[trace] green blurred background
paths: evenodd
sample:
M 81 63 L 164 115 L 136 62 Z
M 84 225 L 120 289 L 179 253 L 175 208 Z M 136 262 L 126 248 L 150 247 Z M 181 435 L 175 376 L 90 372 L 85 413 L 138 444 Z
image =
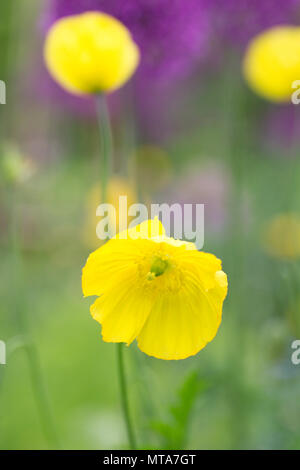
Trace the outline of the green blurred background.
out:
M 130 84 L 111 100 L 112 125 L 115 137 L 116 173 L 126 179 L 138 175 L 137 192 L 144 201 L 205 203 L 205 251 L 214 253 L 222 260 L 229 279 L 229 293 L 224 305 L 223 320 L 216 338 L 196 356 L 183 361 L 161 361 L 145 356 L 134 344 L 125 352 L 130 401 L 138 443 L 141 448 L 233 449 L 240 448 L 300 448 L 300 367 L 291 363 L 291 342 L 300 337 L 299 263 L 296 256 L 281 255 L 281 243 L 290 243 L 290 231 L 270 231 L 277 256 L 271 256 L 263 240 L 264 227 L 279 213 L 293 213 L 299 225 L 300 185 L 299 142 L 297 138 L 298 109 L 292 105 L 281 108 L 261 100 L 248 90 L 241 73 L 241 56 L 228 46 L 216 65 L 199 66 L 190 76 L 177 85 L 163 114 L 165 132 L 154 132 L 155 118 L 134 126 Z M 90 299 L 83 299 L 81 289 L 81 269 L 90 251 L 96 247 L 93 237 L 96 224 L 90 193 L 100 179 L 99 146 L 96 120 L 92 114 L 77 113 L 60 102 L 47 101 L 38 85 L 45 78 L 40 69 L 43 39 L 39 25 L 44 2 L 12 0 L 0 6 L 0 79 L 7 83 L 6 105 L 0 105 L 1 186 L 0 191 L 1 268 L 0 339 L 7 343 L 7 365 L 0 365 L 0 449 L 40 449 L 57 447 L 75 449 L 126 448 L 127 440 L 119 400 L 115 345 L 101 341 L 101 327 L 89 315 Z M 37 381 L 29 361 L 33 361 L 41 367 L 43 383 L 38 382 L 50 405 L 51 417 L 47 417 L 32 385 Z M 300 242 L 297 232 L 291 243 L 298 246 Z M 289 126 L 290 113 L 294 128 L 291 133 Z M 280 122 L 278 131 L 274 120 Z

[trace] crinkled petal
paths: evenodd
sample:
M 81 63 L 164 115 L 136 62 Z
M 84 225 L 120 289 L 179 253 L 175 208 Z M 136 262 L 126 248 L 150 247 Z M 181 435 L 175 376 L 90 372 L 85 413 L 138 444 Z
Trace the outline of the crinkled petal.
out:
M 130 344 L 137 336 L 141 330 L 153 306 L 154 300 L 151 296 L 146 296 L 143 290 L 131 288 L 127 286 L 121 286 L 121 290 L 117 290 L 113 293 L 108 293 L 98 298 L 91 307 L 91 313 L 94 319 L 102 324 L 102 336 L 104 341 L 109 342 L 123 342 Z
M 221 270 L 222 266 L 221 261 L 215 256 L 209 253 L 201 252 L 194 250 L 188 249 L 190 250 L 183 250 L 177 252 L 176 258 L 181 269 L 187 273 L 195 278 L 195 283 L 199 282 L 203 287 L 206 290 L 213 288 L 215 284 L 215 273 Z
M 219 270 L 214 276 L 215 282 L 214 287 L 207 291 L 202 288 L 200 282 L 196 283 L 194 277 L 187 278 L 185 287 L 181 291 L 162 295 L 156 302 L 145 324 L 137 338 L 139 348 L 145 353 L 154 357 L 167 360 L 178 359 L 183 359 L 199 352 L 207 343 L 213 339 L 216 334 L 221 321 L 222 313 L 222 304 L 227 292 L 227 281 L 226 274 Z
M 148 220 L 135 227 L 120 233 L 110 240 L 105 244 L 90 254 L 82 272 L 82 287 L 84 296 L 96 295 L 100 295 L 110 288 L 114 285 L 118 288 L 121 283 L 126 281 L 132 270 L 137 270 L 136 266 L 138 259 L 144 257 L 148 250 L 153 250 L 152 236 L 154 238 L 164 235 L 165 231 L 163 226 L 157 217 L 153 219 Z
M 144 256 L 144 253 L 152 242 L 145 240 L 126 240 L 112 239 L 92 253 L 90 255 L 82 271 L 82 288 L 84 296 L 96 295 L 100 295 L 115 286 L 118 291 L 120 285 L 124 282 L 128 282 L 129 277 L 138 270 L 136 262 L 140 256 Z
M 133 227 L 127 230 L 125 230 L 116 235 L 114 238 L 119 239 L 153 239 L 157 237 L 164 236 L 165 234 L 165 230 L 163 226 L 158 217 L 153 218 L 155 219 L 150 219 L 145 221 L 140 224 Z

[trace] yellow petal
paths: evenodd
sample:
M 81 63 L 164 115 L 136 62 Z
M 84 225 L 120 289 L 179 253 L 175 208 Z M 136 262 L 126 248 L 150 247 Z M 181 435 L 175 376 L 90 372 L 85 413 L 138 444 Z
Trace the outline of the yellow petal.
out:
M 165 233 L 163 226 L 157 217 L 155 219 L 146 221 L 126 231 L 120 233 L 98 249 L 91 253 L 82 271 L 82 287 L 84 296 L 96 295 L 100 295 L 112 286 L 118 286 L 123 282 L 127 282 L 130 275 L 137 272 L 137 264 L 140 259 L 145 257 L 147 253 L 153 250 L 153 244 L 149 238 L 159 236 Z
M 215 272 L 221 270 L 221 261 L 215 256 L 211 254 L 194 250 L 185 250 L 178 253 L 176 257 L 179 266 L 183 270 L 188 273 L 190 277 L 194 277 L 195 283 L 199 282 L 203 287 L 206 290 L 213 288 L 215 284 Z
M 250 42 L 244 57 L 243 69 L 245 78 L 251 88 L 258 94 L 267 99 L 277 102 L 291 101 L 292 87 L 292 83 L 300 77 L 300 28 L 293 26 L 277 26 L 264 31 L 253 38 Z
M 223 302 L 227 292 L 227 276 L 221 269 L 221 261 L 211 254 L 196 251 L 194 244 L 174 240 L 165 236 L 163 227 L 157 218 L 145 222 L 135 229 L 135 237 L 131 238 L 131 230 L 124 232 L 125 238 L 116 237 L 91 254 L 83 271 L 83 290 L 85 295 L 100 295 L 91 308 L 92 315 L 102 326 L 102 333 L 104 341 L 129 343 L 137 338 L 140 349 L 149 355 L 163 359 L 183 359 L 195 354 L 214 338 L 221 321 Z
M 121 232 L 114 237 L 116 239 L 154 239 L 165 235 L 165 230 L 163 226 L 158 217 L 153 218 L 155 219 L 150 219 L 143 222 L 142 223 L 122 232 Z
M 128 284 L 128 279 L 137 272 L 137 261 L 139 257 L 143 257 L 147 244 L 147 240 L 126 240 L 112 239 L 92 253 L 90 255 L 82 271 L 82 288 L 84 296 L 96 295 L 100 295 L 112 287 L 118 288 L 123 282 Z
M 207 343 L 213 339 L 216 334 L 221 321 L 222 313 L 222 304 L 227 292 L 227 281 L 225 273 L 219 272 L 215 277 L 215 284 L 213 288 L 207 291 L 200 288 L 200 284 L 195 284 L 194 279 L 188 279 L 183 290 L 176 293 L 162 295 L 155 304 L 145 324 L 137 338 L 139 348 L 145 353 L 156 358 L 168 360 L 176 359 L 183 359 L 195 354 L 201 350 Z
M 139 62 L 139 51 L 128 30 L 121 22 L 107 14 L 96 12 L 87 12 L 82 14 L 66 17 L 59 20 L 51 27 L 46 39 L 44 53 L 46 64 L 54 79 L 69 92 L 82 94 L 89 93 L 100 93 L 115 90 L 124 84 L 134 72 Z
M 127 284 L 118 291 L 115 290 L 113 294 L 108 293 L 98 298 L 91 308 L 92 317 L 102 324 L 102 336 L 104 341 L 109 342 L 123 342 L 130 344 L 137 336 L 140 332 L 153 306 L 154 299 L 149 295 L 145 295 L 144 291 L 140 289 L 130 289 Z

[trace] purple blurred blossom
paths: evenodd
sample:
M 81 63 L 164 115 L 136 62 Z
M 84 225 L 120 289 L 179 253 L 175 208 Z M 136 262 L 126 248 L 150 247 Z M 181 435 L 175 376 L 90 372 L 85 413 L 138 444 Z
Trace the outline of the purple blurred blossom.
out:
M 198 64 L 208 54 L 210 30 L 206 5 L 207 0 L 56 0 L 48 0 L 40 22 L 41 29 L 44 34 L 55 21 L 62 17 L 87 11 L 103 11 L 116 17 L 127 26 L 141 50 L 141 62 L 135 75 L 129 85 L 132 89 L 130 93 L 135 102 L 137 118 L 148 134 L 153 136 L 161 133 L 164 128 L 162 110 L 179 80 L 188 76 Z M 94 104 L 92 99 L 73 96 L 63 90 L 59 85 L 54 82 L 42 64 L 39 79 L 41 95 L 50 99 L 52 103 L 57 103 L 72 111 L 86 116 L 94 113 Z M 110 98 L 110 103 L 118 100 L 118 93 Z
M 206 52 L 208 47 L 209 25 L 206 4 L 206 0 L 96 0 L 49 0 L 43 16 L 43 29 L 47 30 L 55 20 L 62 17 L 87 11 L 102 11 L 113 15 L 125 24 L 131 32 L 141 51 L 141 62 L 138 73 L 144 79 L 164 79 L 168 80 L 186 75 Z
M 214 30 L 216 33 L 218 43 L 228 40 L 235 43 L 238 46 L 244 46 L 253 36 L 270 27 L 281 24 L 299 24 L 300 16 L 300 0 L 212 0 L 208 3 L 211 16 L 211 20 L 214 25 Z
M 104 11 L 120 19 L 130 30 L 142 53 L 142 60 L 139 72 L 143 77 L 170 79 L 183 76 L 189 73 L 198 62 L 206 56 L 210 49 L 210 44 L 215 41 L 218 46 L 227 40 L 233 41 L 237 46 L 247 43 L 249 39 L 261 31 L 272 26 L 280 24 L 299 24 L 300 18 L 300 0 L 147 0 L 49 0 L 42 19 L 42 27 L 46 31 L 53 22 L 62 17 L 90 10 Z
M 296 158 L 295 147 L 299 139 L 300 129 L 300 122 L 297 110 L 297 106 L 294 106 L 289 103 L 287 104 L 282 104 L 279 106 L 275 106 L 268 105 L 266 112 L 262 117 L 263 122 L 259 122 L 258 125 L 260 132 L 261 139 L 272 149 L 274 153 L 285 158 Z
M 172 181 L 172 185 L 165 190 L 164 200 L 170 204 L 176 203 L 185 204 L 205 204 L 205 226 L 209 233 L 218 233 L 223 231 L 227 223 L 231 186 L 230 176 L 227 171 L 225 166 L 215 161 L 211 163 L 205 163 L 201 166 L 197 165 L 189 167 L 183 175 L 176 182 Z
M 153 134 L 160 134 L 165 127 L 162 123 L 165 112 L 172 97 L 172 90 L 179 80 L 189 76 L 200 64 L 202 68 L 208 63 L 217 65 L 221 57 L 225 56 L 226 50 L 235 46 L 240 52 L 254 35 L 267 28 L 278 24 L 289 23 L 299 23 L 300 0 L 92 0 L 47 0 L 41 20 L 41 30 L 45 33 L 55 20 L 65 16 L 91 10 L 104 11 L 118 18 L 128 27 L 141 50 L 141 63 L 131 83 L 135 99 L 139 122 Z M 95 110 L 91 98 L 78 98 L 70 95 L 53 82 L 45 68 L 41 66 L 41 70 L 38 80 L 42 95 L 77 113 L 89 114 Z M 118 94 L 112 96 L 113 101 L 118 101 Z

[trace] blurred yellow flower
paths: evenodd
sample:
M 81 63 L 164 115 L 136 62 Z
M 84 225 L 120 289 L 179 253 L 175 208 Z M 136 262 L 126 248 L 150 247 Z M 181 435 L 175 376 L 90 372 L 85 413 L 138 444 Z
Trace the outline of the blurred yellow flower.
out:
M 258 94 L 267 99 L 277 102 L 285 102 L 290 100 L 293 91 L 292 87 L 292 83 L 296 80 L 300 79 L 300 28 L 292 26 L 277 26 L 269 29 L 258 35 L 251 40 L 245 55 L 243 67 L 246 80 L 251 88 Z
M 300 215 L 289 213 L 284 213 L 276 216 L 267 223 L 263 231 L 263 247 L 268 254 L 274 257 L 284 259 L 297 259 L 300 255 Z
M 103 340 L 107 342 L 124 342 L 128 344 L 137 339 L 138 347 L 148 355 L 167 360 L 186 358 L 197 353 L 210 341 L 215 337 L 222 318 L 222 305 L 227 293 L 227 276 L 221 269 L 221 261 L 211 254 L 197 251 L 194 244 L 167 237 L 164 228 L 157 218 L 147 221 L 115 237 L 90 255 L 83 270 L 82 285 L 84 296 L 97 295 L 97 299 L 91 307 L 91 313 L 94 319 L 101 323 Z
M 288 325 L 289 328 L 295 338 L 299 338 L 300 334 L 300 300 L 299 296 L 294 298 L 286 312 L 286 317 Z M 298 278 L 296 278 L 295 281 L 296 286 L 295 284 L 296 290 L 298 286 Z
M 87 219 L 84 228 L 84 239 L 87 245 L 92 248 L 95 248 L 104 242 L 98 238 L 96 232 L 96 226 L 100 218 L 96 216 L 96 208 L 102 203 L 101 196 L 101 186 L 97 183 L 91 190 L 88 195 L 87 204 Z M 127 207 L 137 202 L 137 197 L 135 189 L 131 183 L 125 178 L 118 176 L 112 176 L 109 181 L 107 191 L 107 203 L 113 205 L 116 211 L 116 232 L 120 231 L 119 230 L 119 196 L 127 196 Z M 128 216 L 128 223 L 130 223 L 133 218 Z
M 44 53 L 46 64 L 51 74 L 64 89 L 76 94 L 85 94 L 109 92 L 121 87 L 133 74 L 139 62 L 139 50 L 126 27 L 116 19 L 109 15 L 97 12 L 87 12 L 82 14 L 66 17 L 57 21 L 50 30 L 46 39 Z

